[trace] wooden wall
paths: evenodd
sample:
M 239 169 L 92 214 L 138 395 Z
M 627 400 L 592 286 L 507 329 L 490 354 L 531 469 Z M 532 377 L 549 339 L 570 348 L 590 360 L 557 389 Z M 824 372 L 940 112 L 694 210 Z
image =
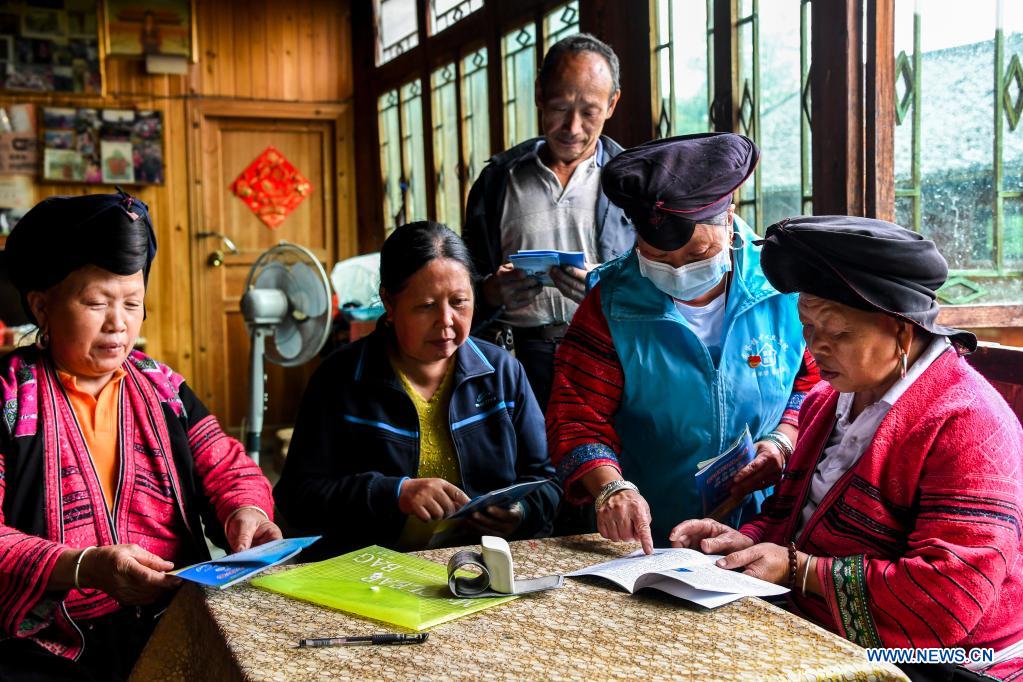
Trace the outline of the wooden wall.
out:
M 142 60 L 119 57 L 106 58 L 105 97 L 35 95 L 0 91 L 0 106 L 18 102 L 33 102 L 38 105 L 154 109 L 164 112 L 165 185 L 129 188 L 151 207 L 159 247 L 147 297 L 148 318 L 142 330 L 147 340 L 147 351 L 189 378 L 194 370 L 192 287 L 191 238 L 203 226 L 191 226 L 189 206 L 192 196 L 187 160 L 189 131 L 186 115 L 189 100 L 204 98 L 274 102 L 342 102 L 352 97 L 350 0 L 256 0 L 197 0 L 198 63 L 190 65 L 187 76 L 147 75 Z M 38 183 L 36 200 L 55 194 L 79 194 L 111 190 L 108 186 Z

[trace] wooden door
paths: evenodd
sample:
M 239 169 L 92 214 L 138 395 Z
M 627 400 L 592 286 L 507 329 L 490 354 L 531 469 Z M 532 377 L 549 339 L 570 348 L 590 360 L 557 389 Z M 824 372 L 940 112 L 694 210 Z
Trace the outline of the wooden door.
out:
M 250 339 L 238 305 L 250 270 L 259 255 L 282 240 L 310 248 L 328 272 L 336 261 L 356 254 L 356 232 L 351 186 L 350 111 L 347 104 L 328 106 L 278 103 L 196 102 L 190 106 L 192 193 L 192 271 L 195 318 L 196 376 L 190 379 L 200 397 L 226 428 L 238 430 L 248 412 Z M 269 145 L 279 150 L 312 185 L 311 194 L 275 229 L 269 229 L 230 188 L 234 181 Z M 264 433 L 275 426 L 292 425 L 306 383 L 316 364 L 316 360 L 301 367 L 285 368 L 266 362 L 268 400 Z M 219 237 L 202 236 L 210 232 L 223 233 L 238 249 L 232 254 Z M 211 264 L 209 256 L 218 249 L 224 252 L 222 265 Z

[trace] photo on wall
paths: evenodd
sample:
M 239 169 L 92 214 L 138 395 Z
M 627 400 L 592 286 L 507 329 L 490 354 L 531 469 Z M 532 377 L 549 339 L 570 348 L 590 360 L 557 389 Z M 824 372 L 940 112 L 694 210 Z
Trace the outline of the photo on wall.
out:
M 144 110 L 81 108 L 43 108 L 41 113 L 42 143 L 44 150 L 43 179 L 49 181 L 95 184 L 162 184 L 164 180 L 164 161 L 162 131 L 162 112 L 154 110 Z
M 64 21 L 65 16 L 62 11 L 53 9 L 45 9 L 26 7 L 21 16 L 21 33 L 22 37 L 40 38 L 52 40 L 61 38 L 66 32 Z
M 81 153 L 73 150 L 44 149 L 43 161 L 44 167 L 44 179 L 62 182 L 80 182 L 84 181 L 83 165 Z
M 121 183 L 134 183 L 134 165 L 132 159 L 132 146 L 130 142 L 110 141 L 102 140 L 101 145 L 101 161 L 103 182 L 108 184 Z
M 192 0 L 106 0 L 105 7 L 106 17 L 107 53 L 112 56 L 123 55 L 131 56 L 164 55 L 192 57 L 193 46 L 192 41 L 194 14 Z
M 49 149 L 64 150 L 68 150 L 75 147 L 75 136 L 74 131 L 66 130 L 48 130 L 44 132 L 44 148 Z
M 99 25 L 100 0 L 25 0 L 20 2 L 0 2 L 0 90 L 94 94 L 103 94 Z

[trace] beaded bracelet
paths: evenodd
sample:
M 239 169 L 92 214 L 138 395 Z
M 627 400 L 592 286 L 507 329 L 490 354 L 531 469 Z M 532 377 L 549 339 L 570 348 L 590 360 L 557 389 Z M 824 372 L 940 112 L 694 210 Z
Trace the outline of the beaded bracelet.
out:
M 794 542 L 790 542 L 788 549 L 789 568 L 787 584 L 791 590 L 795 590 L 798 564 L 796 547 Z

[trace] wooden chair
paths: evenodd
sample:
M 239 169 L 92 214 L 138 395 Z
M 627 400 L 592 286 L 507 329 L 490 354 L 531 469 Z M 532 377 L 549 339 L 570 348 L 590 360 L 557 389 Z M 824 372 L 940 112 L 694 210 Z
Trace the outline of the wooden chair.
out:
M 1018 418 L 1023 422 L 1023 348 L 1008 346 L 987 342 L 980 342 L 977 351 L 967 357 L 968 362 L 984 376 L 999 392 L 1003 396 Z

